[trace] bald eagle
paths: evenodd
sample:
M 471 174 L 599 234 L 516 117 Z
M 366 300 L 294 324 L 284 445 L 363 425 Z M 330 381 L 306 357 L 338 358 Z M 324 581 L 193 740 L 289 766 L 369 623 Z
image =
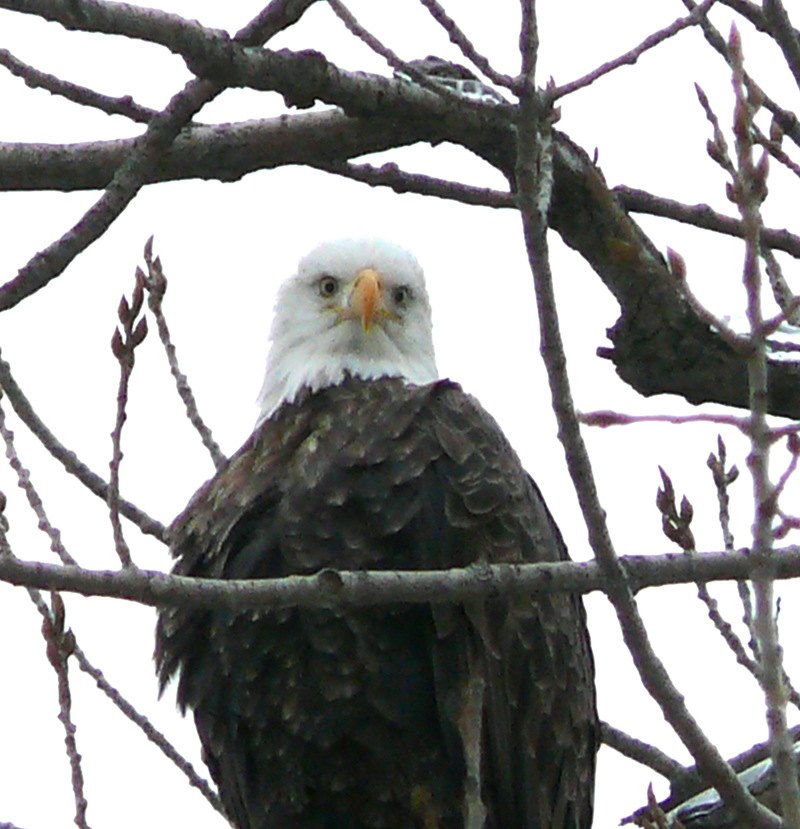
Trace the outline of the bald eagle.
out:
M 525 598 L 492 597 L 458 603 L 229 612 L 185 607 L 163 608 L 157 624 L 156 660 L 162 689 L 176 674 L 179 706 L 193 711 L 205 758 L 231 822 L 241 829 L 584 829 L 591 825 L 597 728 L 592 659 L 582 604 L 574 595 L 544 594 Z M 436 570 L 479 563 L 561 561 L 569 556 L 541 494 L 493 419 L 454 382 L 438 379 L 433 350 L 430 307 L 421 268 L 411 254 L 383 240 L 346 240 L 321 245 L 300 262 L 296 275 L 283 284 L 277 300 L 259 423 L 243 447 L 196 494 L 169 530 L 176 574 L 210 578 L 255 579 L 314 573 L 322 568 Z

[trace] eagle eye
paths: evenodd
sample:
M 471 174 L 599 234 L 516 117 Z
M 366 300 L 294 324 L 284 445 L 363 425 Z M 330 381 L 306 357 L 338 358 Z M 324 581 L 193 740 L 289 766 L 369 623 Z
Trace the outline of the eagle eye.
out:
M 395 304 L 402 307 L 409 303 L 413 297 L 412 291 L 410 287 L 403 285 L 395 287 L 392 291 L 392 299 Z
M 324 298 L 331 298 L 336 294 L 339 288 L 339 280 L 330 275 L 324 275 L 318 280 L 317 285 L 319 295 Z

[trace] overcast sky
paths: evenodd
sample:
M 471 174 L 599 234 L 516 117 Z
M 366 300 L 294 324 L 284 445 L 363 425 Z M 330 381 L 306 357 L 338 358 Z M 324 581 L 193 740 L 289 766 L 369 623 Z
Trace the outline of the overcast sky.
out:
M 130 292 L 145 240 L 152 234 L 169 282 L 165 308 L 183 368 L 223 452 L 234 452 L 253 427 L 275 291 L 303 253 L 326 237 L 382 235 L 403 243 L 417 255 L 429 278 L 440 372 L 458 381 L 495 415 L 542 489 L 576 560 L 591 557 L 585 531 L 564 464 L 540 359 L 532 287 L 516 212 L 469 207 L 413 195 L 398 196 L 300 167 L 255 173 L 237 183 L 181 182 L 146 187 L 106 235 L 45 289 L 2 316 L 0 345 L 21 386 L 54 433 L 98 473 L 108 474 L 118 369 L 108 348 L 120 294 Z M 640 60 L 561 102 L 561 128 L 598 159 L 607 180 L 732 213 L 724 197 L 724 178 L 704 152 L 709 130 L 692 85 L 705 87 L 724 124 L 731 120 L 729 72 L 696 31 L 687 31 Z M 57 704 L 55 675 L 44 657 L 39 617 L 24 591 L 0 586 L 0 740 L 0 819 L 31 829 L 71 824 L 72 797 Z M 717 427 L 651 425 L 586 432 L 604 508 L 620 555 L 669 552 L 654 504 L 660 462 L 695 505 L 698 548 L 721 549 L 715 495 L 704 460 L 716 446 Z M 177 771 L 73 668 L 74 711 L 92 826 L 225 825 Z M 725 755 L 733 755 L 766 736 L 761 695 L 714 634 L 691 587 L 644 591 L 640 605 L 656 646 L 695 715 Z M 138 353 L 124 442 L 122 494 L 165 523 L 175 516 L 214 468 L 184 416 L 154 330 Z M 131 94 L 140 103 L 161 109 L 190 76 L 182 62 L 162 48 L 115 38 L 70 32 L 30 17 L 0 11 L 1 45 L 34 66 L 112 95 Z M 551 234 L 553 267 L 575 397 L 579 408 L 645 413 L 697 411 L 677 398 L 640 399 L 596 353 L 619 308 L 588 266 Z M 86 653 L 204 772 L 192 723 L 176 716 L 172 693 L 159 702 L 151 659 L 154 611 L 109 600 L 68 596 L 66 617 Z M 568 82 L 631 47 L 685 11 L 680 2 L 547 0 L 538 4 L 541 41 L 538 81 Z M 607 600 L 594 595 L 586 599 L 597 665 L 601 718 L 686 760 L 687 756 L 640 685 Z M 68 549 L 84 566 L 106 568 L 117 566 L 104 505 L 76 485 L 11 417 L 21 455 Z M 0 69 L 1 140 L 54 143 L 138 135 L 139 127 L 32 90 Z M 0 280 L 10 279 L 34 253 L 73 226 L 98 193 L 1 193 Z M 662 251 L 668 245 L 683 253 L 694 290 L 717 314 L 742 313 L 741 244 L 644 216 L 640 223 Z M 402 57 L 460 57 L 422 7 L 411 0 L 353 1 L 354 14 Z M 508 0 L 491 4 L 462 0 L 444 4 L 499 72 L 517 72 L 518 3 Z M 322 2 L 270 46 L 318 49 L 343 68 L 390 74 L 384 62 L 351 36 Z M 666 795 L 664 781 L 603 748 L 598 767 L 596 826 L 607 828 L 645 801 L 648 781 Z M 484 186 L 505 187 L 501 175 L 460 148 L 417 146 L 369 159 Z M 12 547 L 21 558 L 53 559 L 10 469 L 2 468 L 0 487 L 8 496 Z M 745 27 L 745 54 L 754 73 L 784 105 L 797 111 L 797 90 L 764 39 Z M 208 123 L 274 116 L 284 110 L 277 95 L 229 90 L 199 114 Z M 160 7 L 234 32 L 259 11 L 258 3 L 175 0 Z M 774 227 L 790 225 L 796 214 L 788 185 L 776 176 L 764 214 Z M 135 560 L 141 567 L 168 568 L 167 550 L 125 525 Z M 734 492 L 736 544 L 745 546 L 752 517 L 749 480 L 743 475 Z M 796 588 L 781 584 L 783 630 L 797 626 Z M 724 433 L 732 460 L 744 471 L 746 446 L 738 434 Z M 736 622 L 735 587 L 713 587 Z M 786 641 L 790 674 L 799 656 Z M 724 11 L 715 20 L 727 33 Z

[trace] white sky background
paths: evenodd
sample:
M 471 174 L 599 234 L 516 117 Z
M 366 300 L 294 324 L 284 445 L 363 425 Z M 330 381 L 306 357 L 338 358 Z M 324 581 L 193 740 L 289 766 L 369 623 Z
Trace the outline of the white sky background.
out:
M 118 369 L 109 349 L 120 294 L 130 294 L 144 242 L 152 233 L 169 281 L 165 309 L 184 371 L 224 452 L 235 452 L 254 424 L 274 292 L 302 254 L 324 237 L 388 235 L 413 249 L 428 275 L 441 374 L 458 380 L 494 414 L 543 490 L 576 560 L 590 557 L 586 534 L 556 436 L 538 344 L 531 277 L 525 260 L 518 215 L 372 188 L 299 167 L 251 174 L 237 183 L 189 181 L 146 187 L 110 230 L 48 287 L 1 317 L 0 345 L 24 391 L 55 434 L 98 473 L 108 475 Z M 561 102 L 561 128 L 598 159 L 610 186 L 623 183 L 691 203 L 705 202 L 731 215 L 722 175 L 704 152 L 709 130 L 692 85 L 703 85 L 724 125 L 731 121 L 729 72 L 696 31 L 688 31 L 629 66 Z M 24 591 L 0 585 L 0 819 L 28 828 L 72 825 L 73 804 L 53 672 L 45 658 L 39 617 Z M 586 431 L 601 496 L 620 555 L 674 551 L 662 534 L 654 503 L 660 462 L 695 505 L 698 548 L 721 549 L 715 494 L 705 461 L 720 431 L 712 426 L 644 426 Z M 73 667 L 73 706 L 92 827 L 225 826 L 176 769 Z M 761 694 L 714 633 L 691 587 L 644 591 L 639 602 L 655 645 L 694 713 L 724 754 L 731 755 L 766 737 Z M 122 495 L 168 523 L 214 468 L 184 416 L 153 327 L 138 353 L 123 443 Z M 118 38 L 70 32 L 32 17 L 0 12 L 0 45 L 36 67 L 111 95 L 131 94 L 139 103 L 160 108 L 190 77 L 182 62 L 162 48 Z M 89 659 L 203 770 L 193 724 L 176 716 L 172 693 L 158 703 L 151 656 L 154 610 L 116 601 L 66 596 L 67 619 Z M 618 315 L 616 303 L 588 266 L 552 233 L 552 261 L 577 407 L 643 413 L 696 411 L 677 398 L 640 399 L 595 352 Z M 538 4 L 540 32 L 539 82 L 572 80 L 626 50 L 685 11 L 681 2 L 544 0 Z M 85 567 L 112 568 L 118 564 L 104 505 L 74 483 L 10 414 L 20 454 L 69 550 Z M 689 760 L 638 681 L 607 600 L 588 597 L 602 719 Z M 1 141 L 56 142 L 135 136 L 141 127 L 26 88 L 20 80 L 0 71 Z M 97 192 L 0 194 L 0 282 L 12 278 L 31 255 L 67 230 L 97 198 Z M 741 243 L 644 216 L 639 221 L 662 251 L 668 244 L 685 255 L 691 285 L 717 314 L 742 313 Z M 443 33 L 414 0 L 352 1 L 350 7 L 363 23 L 405 59 L 434 54 L 461 61 Z M 500 72 L 517 73 L 518 4 L 459 1 L 445 6 Z M 319 49 L 342 68 L 390 74 L 383 61 L 345 31 L 324 3 L 270 46 Z M 603 748 L 599 757 L 595 826 L 608 827 L 644 802 L 651 778 L 662 796 L 667 786 L 646 770 Z M 460 148 L 418 146 L 382 155 L 407 169 L 503 189 L 502 176 Z M 775 47 L 744 25 L 747 66 L 775 99 L 797 112 L 797 93 Z M 9 497 L 10 540 L 18 557 L 54 560 L 11 471 L 2 467 L 0 487 Z M 275 116 L 284 108 L 277 95 L 229 90 L 197 116 L 205 123 Z M 234 32 L 257 13 L 259 3 L 174 0 L 160 7 Z M 765 214 L 771 226 L 790 226 L 796 216 L 786 183 L 775 173 Z M 167 550 L 125 524 L 135 561 L 142 567 L 168 568 Z M 752 513 L 749 479 L 744 474 L 733 491 L 736 544 L 745 546 Z M 797 587 L 782 583 L 782 630 L 798 626 Z M 728 430 L 729 457 L 745 472 L 746 444 Z M 789 672 L 799 677 L 798 654 L 784 635 Z M 714 585 L 714 595 L 733 598 L 735 587 Z M 722 604 L 736 622 L 742 612 L 731 602 Z M 727 33 L 725 9 L 711 18 Z

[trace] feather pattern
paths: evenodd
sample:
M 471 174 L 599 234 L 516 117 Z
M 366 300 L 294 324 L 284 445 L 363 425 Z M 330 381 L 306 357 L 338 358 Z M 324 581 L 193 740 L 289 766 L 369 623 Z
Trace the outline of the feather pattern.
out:
M 162 609 L 158 620 L 156 658 L 162 689 L 177 674 L 179 705 L 193 710 L 208 765 L 233 823 L 241 829 L 395 829 L 588 829 L 591 823 L 597 726 L 591 654 L 582 603 L 573 595 L 543 594 L 535 597 L 495 598 L 459 604 L 264 610 L 237 613 L 176 607 Z M 397 378 L 365 379 L 345 375 L 342 383 L 299 395 L 279 406 L 213 479 L 201 488 L 170 530 L 177 574 L 219 578 L 262 578 L 315 572 L 324 567 L 347 569 L 442 569 L 482 562 L 560 561 L 567 558 L 566 548 L 540 493 L 493 419 L 457 385 L 446 380 L 416 386 Z

